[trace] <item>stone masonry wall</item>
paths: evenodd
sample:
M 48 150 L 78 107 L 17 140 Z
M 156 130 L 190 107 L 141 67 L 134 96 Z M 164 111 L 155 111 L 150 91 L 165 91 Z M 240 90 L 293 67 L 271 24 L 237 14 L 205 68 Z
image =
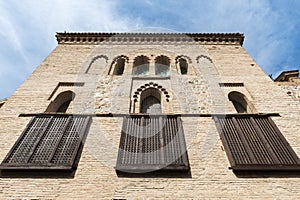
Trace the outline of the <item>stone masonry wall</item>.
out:
M 194 114 L 223 113 L 236 113 L 227 96 L 229 92 L 237 90 L 245 93 L 248 98 L 259 113 L 279 113 L 281 117 L 272 117 L 275 122 L 295 151 L 300 157 L 300 142 L 299 131 L 300 107 L 299 102 L 291 98 L 266 75 L 242 47 L 238 45 L 174 45 L 170 44 L 156 45 L 94 45 L 64 45 L 60 44 L 41 64 L 13 95 L 6 102 L 0 109 L 0 159 L 4 158 L 29 121 L 31 117 L 18 117 L 22 113 L 43 113 L 46 109 L 50 102 L 49 97 L 60 82 L 84 82 L 84 87 L 73 87 L 76 96 L 70 113 L 96 114 L 118 113 L 129 114 L 133 92 L 144 83 L 154 82 L 163 86 L 169 91 L 171 97 L 167 106 L 170 113 Z M 0 199 L 200 199 L 204 198 L 253 199 L 297 199 L 300 193 L 299 174 L 292 173 L 282 174 L 269 173 L 263 174 L 250 174 L 240 177 L 235 174 L 229 168 L 229 163 L 212 117 L 182 117 L 185 136 L 191 170 L 189 177 L 169 177 L 165 176 L 151 177 L 118 177 L 114 169 L 117 157 L 122 123 L 122 118 L 117 116 L 111 117 L 98 117 L 94 116 L 74 178 L 30 177 L 0 177 Z M 152 75 L 151 79 L 133 81 L 131 73 L 133 60 L 136 56 L 146 54 L 153 57 L 163 54 L 171 59 L 171 74 L 167 80 Z M 123 76 L 108 75 L 113 59 L 121 55 L 129 56 Z M 189 75 L 179 75 L 175 59 L 179 55 L 186 55 L 192 60 L 189 65 L 192 69 Z M 244 83 L 243 87 L 222 88 L 218 83 Z M 93 58 L 102 55 L 98 64 L 91 64 Z M 97 70 L 86 71 L 96 66 L 101 68 Z

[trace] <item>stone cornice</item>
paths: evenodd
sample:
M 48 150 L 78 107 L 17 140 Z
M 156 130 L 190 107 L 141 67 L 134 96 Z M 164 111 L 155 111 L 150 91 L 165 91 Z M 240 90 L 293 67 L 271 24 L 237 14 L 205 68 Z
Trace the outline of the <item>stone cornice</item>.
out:
M 277 75 L 279 76 L 273 80 L 276 82 L 286 82 L 290 81 L 290 78 L 299 78 L 299 70 L 292 70 L 290 71 L 284 71 L 279 74 L 281 75 Z
M 87 32 L 77 33 L 72 33 L 63 32 L 55 34 L 59 45 L 60 44 L 102 44 L 146 44 L 172 44 L 187 43 L 204 44 L 227 45 L 243 45 L 244 38 L 244 34 L 238 33 L 91 33 Z

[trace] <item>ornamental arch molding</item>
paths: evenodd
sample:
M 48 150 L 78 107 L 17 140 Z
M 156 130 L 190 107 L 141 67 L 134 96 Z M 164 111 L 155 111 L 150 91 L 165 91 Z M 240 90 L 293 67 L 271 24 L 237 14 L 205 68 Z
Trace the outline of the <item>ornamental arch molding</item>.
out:
M 134 58 L 132 72 L 133 75 L 147 75 L 149 72 L 150 62 L 150 58 L 148 56 L 144 55 L 139 55 Z
M 120 56 L 115 57 L 112 62 L 109 69 L 109 73 L 107 74 L 112 75 L 122 75 L 124 73 L 125 69 L 128 66 L 125 66 L 129 63 L 129 59 L 128 57 L 124 55 L 120 55 Z
M 189 63 L 187 64 L 192 64 L 192 59 L 189 57 L 185 55 L 180 55 L 175 58 L 175 62 L 178 63 L 180 59 L 184 59 Z
M 163 113 L 167 113 L 170 111 L 171 107 L 171 96 L 169 91 L 161 85 L 157 83 L 151 82 L 150 82 L 143 85 L 142 85 L 134 91 L 132 95 L 131 100 L 130 112 L 133 113 L 140 113 L 141 109 L 141 102 L 146 98 L 152 94 L 151 91 L 155 93 L 153 96 L 160 100 L 161 108 L 161 112 Z
M 170 68 L 171 60 L 168 56 L 164 55 L 159 55 L 155 58 L 154 62 L 155 60 L 155 75 L 163 75 L 167 76 L 170 75 Z
M 192 61 L 190 57 L 184 55 L 180 55 L 175 58 L 175 62 L 177 70 L 178 73 L 183 75 L 186 74 L 193 74 L 194 71 L 191 65 L 192 63 Z
M 87 68 L 85 72 L 86 74 L 89 73 L 94 73 L 92 74 L 96 73 L 96 74 L 100 72 L 101 70 L 102 69 L 99 69 L 97 68 L 101 66 L 97 66 L 97 62 L 98 62 L 102 59 L 104 59 L 105 65 L 102 70 L 104 70 L 105 70 L 105 68 L 108 62 L 108 57 L 105 55 L 97 55 L 99 56 L 95 56 L 94 59 L 93 57 Z
M 205 59 L 211 63 L 213 63 L 212 59 L 208 56 L 204 55 L 199 55 L 196 59 L 197 63 L 201 63 L 200 62 L 201 59 Z

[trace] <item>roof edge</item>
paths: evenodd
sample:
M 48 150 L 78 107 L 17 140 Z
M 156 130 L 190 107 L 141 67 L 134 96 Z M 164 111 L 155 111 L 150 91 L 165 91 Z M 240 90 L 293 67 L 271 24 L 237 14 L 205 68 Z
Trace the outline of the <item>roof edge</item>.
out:
M 128 33 L 113 33 L 91 32 L 57 32 L 56 37 L 59 44 L 89 44 L 112 43 L 125 43 L 123 44 L 134 43 L 146 44 L 157 43 L 172 43 L 189 42 L 193 42 L 199 44 L 230 44 L 228 45 L 238 44 L 242 46 L 244 41 L 244 33 Z
M 292 77 L 299 77 L 299 70 L 290 70 L 288 71 L 284 71 L 279 74 L 274 80 L 276 82 L 283 82 L 290 81 L 288 80 Z

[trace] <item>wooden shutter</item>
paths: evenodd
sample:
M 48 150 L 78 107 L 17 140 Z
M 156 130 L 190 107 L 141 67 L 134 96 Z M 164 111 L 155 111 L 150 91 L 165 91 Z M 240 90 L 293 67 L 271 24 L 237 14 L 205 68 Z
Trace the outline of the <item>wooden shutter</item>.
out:
M 154 116 L 144 115 L 142 116 L 132 116 L 124 117 L 123 122 L 123 126 L 121 134 L 119 150 L 116 168 L 117 171 L 132 172 L 134 173 L 139 172 L 144 172 L 160 170 L 181 170 L 185 171 L 189 170 L 189 164 L 186 149 L 186 147 L 181 119 L 176 116 Z
M 83 140 L 86 134 L 88 126 L 92 118 L 87 116 L 63 115 L 41 115 L 33 117 L 21 135 L 3 161 L 0 166 L 0 169 L 63 169 L 70 170 L 75 167 L 75 160 L 79 149 L 83 144 L 82 140 Z
M 233 170 L 300 170 L 300 162 L 298 157 L 289 144 L 270 117 L 266 116 L 252 115 L 254 116 L 222 116 L 214 117 L 215 121 L 228 157 Z

